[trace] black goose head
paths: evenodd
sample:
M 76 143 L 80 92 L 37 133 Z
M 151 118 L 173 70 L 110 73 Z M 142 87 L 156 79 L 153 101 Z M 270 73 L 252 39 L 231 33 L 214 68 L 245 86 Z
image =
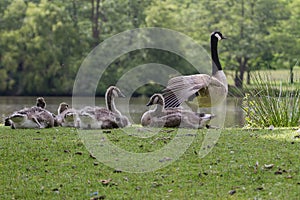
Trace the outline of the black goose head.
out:
M 215 31 L 211 33 L 211 38 L 215 38 L 219 40 L 226 39 L 225 35 L 224 37 L 223 34 L 219 31 Z
M 222 69 L 222 67 L 219 60 L 217 47 L 218 45 L 218 41 L 227 38 L 219 31 L 213 31 L 215 32 L 211 33 L 211 47 L 212 65 L 212 73 L 213 75 L 217 73 L 217 71 L 221 71 Z

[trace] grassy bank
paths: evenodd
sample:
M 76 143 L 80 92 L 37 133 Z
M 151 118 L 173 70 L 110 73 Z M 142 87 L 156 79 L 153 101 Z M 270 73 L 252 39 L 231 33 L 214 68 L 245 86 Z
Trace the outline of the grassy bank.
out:
M 256 72 L 257 73 L 266 74 L 270 76 L 274 81 L 278 82 L 289 83 L 290 79 L 290 70 L 288 69 L 278 69 L 276 70 L 265 70 L 251 71 L 251 76 L 254 76 Z M 234 82 L 235 72 L 231 70 L 225 70 L 226 76 L 227 76 L 227 80 L 229 85 L 234 85 Z M 300 67 L 295 67 L 293 71 L 295 84 L 299 84 L 300 74 Z M 245 73 L 244 82 L 245 83 L 246 83 L 246 79 L 247 73 Z
M 0 199 L 261 199 L 298 199 L 300 194 L 300 161 L 299 157 L 300 147 L 299 133 L 291 129 L 277 130 L 261 130 L 253 131 L 237 129 L 229 129 L 223 131 L 216 145 L 208 155 L 202 159 L 197 155 L 206 132 L 202 130 L 189 134 L 189 129 L 182 137 L 195 137 L 192 144 L 184 154 L 184 155 L 167 167 L 148 173 L 128 173 L 113 169 L 103 164 L 91 156 L 79 138 L 77 130 L 69 128 L 63 128 L 36 130 L 12 130 L 6 127 L 0 127 L 0 155 L 1 159 L 0 168 Z M 161 148 L 176 137 L 176 129 L 164 129 L 159 133 L 145 139 L 139 139 L 133 134 L 140 134 L 141 128 L 134 127 L 126 129 L 131 135 L 123 135 L 121 129 L 103 133 L 115 144 L 125 149 L 140 153 L 154 151 Z M 150 128 L 142 131 L 152 132 Z

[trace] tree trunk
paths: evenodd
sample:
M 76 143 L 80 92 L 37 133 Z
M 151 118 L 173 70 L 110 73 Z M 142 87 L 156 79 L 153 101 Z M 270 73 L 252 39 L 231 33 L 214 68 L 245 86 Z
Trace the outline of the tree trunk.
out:
M 291 65 L 290 68 L 290 83 L 293 84 L 294 82 L 294 76 L 293 69 L 293 65 Z
M 92 35 L 94 42 L 94 46 L 98 45 L 100 38 L 100 31 L 99 20 L 100 4 L 100 0 L 91 0 L 92 6 L 92 13 L 91 17 L 92 25 Z
M 78 12 L 77 4 L 76 0 L 73 0 L 72 5 L 72 12 L 73 10 L 72 15 L 72 19 L 75 27 L 78 27 L 78 21 L 77 10 Z
M 236 73 L 235 82 L 235 86 L 239 88 L 242 88 L 243 87 L 244 73 L 245 73 L 247 68 L 247 64 L 248 58 L 242 57 L 238 58 L 237 60 L 239 64 L 239 69 L 237 75 Z
M 235 86 L 239 88 L 242 86 L 241 81 L 239 78 L 239 74 L 238 76 L 239 72 L 237 69 L 235 72 L 235 79 L 234 77 Z
M 251 76 L 250 72 L 251 72 L 249 67 L 247 67 L 247 84 L 250 85 L 251 83 Z
M 235 82 L 235 86 L 239 88 L 242 88 L 243 84 L 243 80 L 244 76 L 245 68 L 243 60 L 243 57 L 239 57 L 237 58 L 238 66 L 238 73 L 236 73 Z M 244 0 L 242 0 L 241 3 L 241 18 L 242 16 L 240 27 L 240 38 L 244 38 L 244 13 Z

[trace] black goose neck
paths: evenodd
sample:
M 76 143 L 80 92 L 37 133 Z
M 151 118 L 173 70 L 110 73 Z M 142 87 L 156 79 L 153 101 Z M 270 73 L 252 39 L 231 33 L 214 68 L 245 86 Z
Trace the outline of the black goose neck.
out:
M 211 37 L 211 49 L 212 65 L 212 74 L 214 74 L 218 71 L 223 69 L 222 68 L 219 60 L 217 47 L 218 45 L 218 39 L 216 37 L 212 36 Z

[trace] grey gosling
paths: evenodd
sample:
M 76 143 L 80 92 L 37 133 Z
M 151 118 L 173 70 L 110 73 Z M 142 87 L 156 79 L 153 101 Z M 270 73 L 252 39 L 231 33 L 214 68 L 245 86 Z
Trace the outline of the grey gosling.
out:
M 127 126 L 131 124 L 126 116 L 121 114 L 121 113 L 116 107 L 114 100 L 117 97 L 124 97 L 123 93 L 118 88 L 114 86 L 110 86 L 107 90 L 105 96 L 106 107 L 97 107 L 99 106 L 92 107 L 88 106 L 82 109 L 79 114 L 80 122 L 80 128 L 87 129 L 103 129 L 122 128 Z
M 18 111 L 16 111 L 5 119 L 5 126 L 11 126 L 12 129 L 21 128 L 49 128 L 54 126 L 54 118 L 52 113 L 45 109 L 46 105 L 46 103 L 43 97 L 38 97 L 36 101 L 36 106 L 34 106 L 30 108 L 25 108 Z
M 64 102 L 63 102 L 59 104 L 58 111 L 57 110 L 58 115 L 56 117 L 56 122 L 58 126 L 69 127 L 79 127 L 79 124 L 78 111 L 74 109 L 71 108 L 70 109 L 68 104 Z

